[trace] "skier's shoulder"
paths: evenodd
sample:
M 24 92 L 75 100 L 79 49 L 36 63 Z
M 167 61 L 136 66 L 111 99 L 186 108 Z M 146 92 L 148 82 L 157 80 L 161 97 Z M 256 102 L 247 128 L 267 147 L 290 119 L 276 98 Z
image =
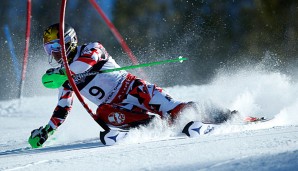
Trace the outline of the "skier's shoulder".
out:
M 81 50 L 84 54 L 84 52 L 88 52 L 93 50 L 100 49 L 104 48 L 100 42 L 88 42 L 90 43 L 86 43 L 81 46 L 80 47 Z

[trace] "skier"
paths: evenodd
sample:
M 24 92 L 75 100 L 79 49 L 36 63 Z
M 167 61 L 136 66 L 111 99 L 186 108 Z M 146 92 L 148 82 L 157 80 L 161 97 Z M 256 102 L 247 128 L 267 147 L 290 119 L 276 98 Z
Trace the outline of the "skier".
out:
M 148 113 L 155 113 L 163 119 L 167 119 L 172 123 L 181 114 L 184 109 L 194 107 L 194 102 L 183 102 L 175 100 L 161 88 L 137 77 L 132 74 L 125 71 L 117 71 L 109 73 L 104 73 L 86 77 L 75 80 L 77 87 L 82 95 L 98 106 L 96 113 L 93 118 L 97 123 L 103 122 L 110 127 L 126 129 L 149 123 L 155 116 Z M 104 70 L 114 68 L 120 67 L 108 53 L 101 43 L 94 42 L 78 46 L 77 36 L 75 30 L 70 26 L 65 23 L 65 43 L 66 53 L 71 72 L 76 74 Z M 46 126 L 32 131 L 28 141 L 33 148 L 40 148 L 43 144 L 65 120 L 72 107 L 74 93 L 68 81 L 66 81 L 59 89 L 59 100 L 50 120 Z M 52 68 L 46 71 L 46 75 L 56 74 L 58 73 L 65 74 L 65 70 L 63 66 L 61 51 L 61 47 L 59 43 L 59 23 L 50 26 L 44 31 L 43 38 L 43 43 L 44 49 L 49 58 L 49 63 L 57 68 Z M 119 130 L 112 129 L 101 132 L 101 140 L 103 144 L 110 145 L 114 144 L 117 140 L 125 136 L 127 132 Z M 191 122 L 184 128 L 183 132 L 190 136 L 197 133 L 190 133 L 188 129 L 202 127 L 200 132 L 196 134 L 202 134 L 207 133 L 213 129 L 210 125 L 199 122 Z M 116 140 L 110 141 L 107 136 L 118 135 Z

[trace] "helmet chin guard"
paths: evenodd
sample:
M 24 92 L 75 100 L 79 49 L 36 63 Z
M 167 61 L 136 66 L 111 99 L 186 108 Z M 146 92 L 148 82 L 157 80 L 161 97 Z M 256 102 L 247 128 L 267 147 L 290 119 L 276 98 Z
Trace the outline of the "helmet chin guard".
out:
M 58 60 L 57 60 L 52 56 L 54 55 L 49 55 L 48 58 L 48 63 L 53 67 L 60 67 L 58 66 L 63 65 L 63 62 L 62 57 Z

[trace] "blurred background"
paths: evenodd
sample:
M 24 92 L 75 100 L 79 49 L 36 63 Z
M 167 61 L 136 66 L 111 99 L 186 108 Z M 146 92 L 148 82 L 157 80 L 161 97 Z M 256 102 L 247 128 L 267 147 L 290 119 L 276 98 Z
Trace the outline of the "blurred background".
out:
M 232 70 L 238 67 L 262 63 L 269 69 L 275 69 L 295 77 L 297 61 L 298 15 L 298 0 L 243 0 L 239 1 L 233 0 L 220 1 L 212 0 L 121 0 L 97 0 L 97 2 L 117 28 L 140 63 L 150 62 L 174 58 L 181 55 L 190 59 L 182 64 L 175 63 L 143 68 L 149 81 L 163 87 L 179 85 L 205 84 L 211 81 L 213 76 L 222 68 L 228 68 Z M 19 87 L 18 74 L 21 70 L 25 44 L 26 20 L 26 0 L 1 0 L 0 5 L 1 20 L 0 25 L 1 29 L 0 34 L 0 100 L 16 99 Z M 56 91 L 47 89 L 42 86 L 41 77 L 50 66 L 47 61 L 47 57 L 43 49 L 42 42 L 43 30 L 50 25 L 59 22 L 61 0 L 39 1 L 32 0 L 31 32 L 28 65 L 23 96 L 32 96 L 56 94 Z M 69 0 L 67 4 L 65 22 L 74 27 L 77 33 L 80 44 L 99 40 L 105 47 L 109 53 L 121 66 L 132 65 L 132 63 L 98 13 L 87 0 Z M 16 57 L 12 55 L 6 30 L 9 29 Z M 135 69 L 130 71 L 136 75 L 141 76 Z

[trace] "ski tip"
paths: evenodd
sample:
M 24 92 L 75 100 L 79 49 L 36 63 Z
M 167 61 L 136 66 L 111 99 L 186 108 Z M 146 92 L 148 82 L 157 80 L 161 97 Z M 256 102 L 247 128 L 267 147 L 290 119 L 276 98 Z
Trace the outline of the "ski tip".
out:
M 251 122 L 258 122 L 260 121 L 263 122 L 268 120 L 264 117 L 256 117 L 248 116 L 244 118 L 244 121 L 248 123 Z

